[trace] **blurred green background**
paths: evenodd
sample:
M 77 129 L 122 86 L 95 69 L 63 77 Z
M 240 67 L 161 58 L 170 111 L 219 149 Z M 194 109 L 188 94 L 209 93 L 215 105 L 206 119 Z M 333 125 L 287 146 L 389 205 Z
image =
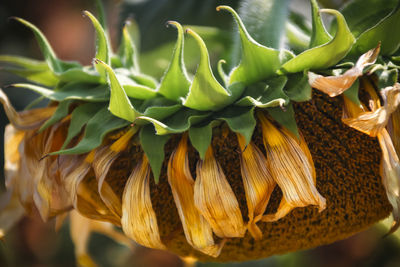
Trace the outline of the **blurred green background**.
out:
M 198 29 L 211 52 L 211 58 L 213 63 L 232 51 L 231 33 L 233 28 L 231 17 L 225 14 L 219 14 L 214 10 L 217 5 L 226 4 L 238 9 L 240 2 L 235 0 L 205 0 L 201 1 L 191 0 L 137 0 L 115 1 L 105 1 L 107 16 L 113 47 L 117 47 L 121 26 L 125 18 L 132 17 L 137 21 L 141 34 L 139 44 L 141 51 L 140 64 L 143 71 L 156 77 L 160 77 L 167 66 L 177 32 L 165 27 L 165 21 L 174 20 L 186 25 L 218 26 L 219 30 L 206 28 Z M 9 54 L 26 56 L 38 59 L 42 58 L 38 47 L 30 31 L 8 17 L 15 16 L 24 18 L 35 24 L 44 32 L 59 57 L 66 60 L 76 60 L 89 65 L 94 55 L 94 31 L 87 18 L 82 17 L 81 10 L 89 10 L 95 13 L 93 1 L 85 0 L 1 0 L 0 5 L 0 54 Z M 244 263 L 217 264 L 211 263 L 197 263 L 200 267 L 245 266 L 281 266 L 285 267 L 298 266 L 344 267 L 349 266 L 400 266 L 400 242 L 396 235 L 383 238 L 386 230 L 383 226 L 377 226 L 343 241 L 313 249 Z M 24 219 L 16 225 L 0 244 L 0 266 L 76 266 L 72 243 L 67 222 L 57 234 L 54 229 L 54 220 L 44 224 L 37 215 Z M 94 234 L 91 240 L 89 249 L 96 262 L 101 266 L 115 266 L 172 267 L 186 265 L 178 257 L 170 253 L 139 247 L 132 251 L 103 236 Z M 21 89 L 7 88 L 6 92 L 17 109 L 21 111 L 35 96 Z M 198 62 L 198 54 L 190 38 L 186 38 L 185 57 L 192 59 L 186 63 L 189 70 L 194 71 Z M 292 0 L 291 9 L 306 16 L 309 12 L 309 2 L 305 0 Z M 0 87 L 22 80 L 18 77 L 0 71 Z M 0 111 L 0 135 L 1 140 L 7 120 L 3 111 Z M 327 7 L 338 7 L 343 1 L 326 0 L 319 3 Z M 4 190 L 2 168 L 0 190 Z M 1 166 L 4 160 L 1 154 Z

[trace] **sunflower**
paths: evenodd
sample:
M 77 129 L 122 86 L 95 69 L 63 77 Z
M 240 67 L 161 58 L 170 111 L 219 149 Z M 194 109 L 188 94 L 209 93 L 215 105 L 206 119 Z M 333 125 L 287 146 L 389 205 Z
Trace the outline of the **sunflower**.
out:
M 392 214 L 394 219 L 391 233 L 398 228 L 400 220 L 399 184 L 400 172 L 398 153 L 400 85 L 397 81 L 397 56 L 400 40 L 384 37 L 393 31 L 392 23 L 400 24 L 400 2 L 383 18 L 369 28 L 356 32 L 343 15 L 358 7 L 361 1 L 356 1 L 341 12 L 331 9 L 319 9 L 316 1 L 312 0 L 312 27 L 309 47 L 297 55 L 288 50 L 268 47 L 253 39 L 235 10 L 227 6 L 219 6 L 216 10 L 229 12 L 237 23 L 242 52 L 241 62 L 226 75 L 221 60 L 218 66 L 220 81 L 215 77 L 210 65 L 208 50 L 202 38 L 190 27 L 183 27 L 176 21 L 167 22 L 179 32 L 171 61 L 160 82 L 140 71 L 133 34 L 135 23 L 129 20 L 123 27 L 121 44 L 117 53 L 111 50 L 103 17 L 98 19 L 88 11 L 84 12 L 95 28 L 97 49 L 92 67 L 58 59 L 45 37 L 35 26 L 22 19 L 16 19 L 32 30 L 44 54 L 45 62 L 12 56 L 1 56 L 0 60 L 15 65 L 20 69 L 5 69 L 23 76 L 34 83 L 14 84 L 13 87 L 30 89 L 51 101 L 47 107 L 17 112 L 1 90 L 0 98 L 10 122 L 5 131 L 5 174 L 7 191 L 2 198 L 0 225 L 2 235 L 23 216 L 37 210 L 44 221 L 56 218 L 58 228 L 68 215 L 79 264 L 85 266 L 94 264 L 86 250 L 87 240 L 92 231 L 104 233 L 129 246 L 134 242 L 147 247 L 169 251 L 206 261 L 242 261 L 330 243 L 349 236 Z M 183 60 L 184 32 L 196 41 L 201 58 L 193 77 L 187 73 Z M 336 17 L 336 32 L 333 37 L 326 31 L 320 16 L 321 11 Z M 299 44 L 289 38 L 289 44 Z

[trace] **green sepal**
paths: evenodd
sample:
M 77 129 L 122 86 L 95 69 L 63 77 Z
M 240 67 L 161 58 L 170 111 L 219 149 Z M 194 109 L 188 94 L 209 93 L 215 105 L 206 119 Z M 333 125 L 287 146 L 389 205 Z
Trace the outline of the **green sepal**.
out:
M 165 156 L 164 147 L 166 143 L 170 137 L 170 135 L 158 135 L 156 134 L 152 125 L 146 125 L 141 128 L 139 135 L 140 143 L 144 152 L 148 159 L 154 177 L 155 183 L 158 183 L 162 165 Z
M 32 82 L 33 82 L 46 86 L 52 87 L 56 86 L 59 81 L 58 79 L 53 73 L 50 69 L 45 70 L 25 69 L 15 68 L 5 67 L 0 70 L 5 71 L 26 79 Z
M 96 8 L 97 12 L 98 20 L 102 28 L 105 29 L 107 28 L 107 24 L 106 19 L 104 8 L 103 1 L 101 0 L 96 0 L 95 3 Z
M 27 69 L 39 71 L 49 70 L 48 64 L 44 61 L 41 61 L 28 58 L 24 57 L 9 55 L 0 55 L 0 62 L 2 62 L 14 65 L 20 67 L 24 69 Z
M 66 101 L 61 101 L 58 105 L 56 110 L 52 116 L 40 127 L 38 131 L 39 133 L 43 131 L 49 127 L 53 125 L 68 115 L 70 105 L 73 103 L 73 100 L 64 100 Z
M 230 106 L 219 112 L 215 113 L 215 118 L 225 121 L 228 125 L 231 130 L 244 136 L 246 141 L 246 146 L 250 142 L 256 125 L 256 121 L 254 117 L 254 111 L 255 107 L 244 107 Z
M 246 95 L 234 104 L 240 106 L 253 106 L 261 108 L 274 107 L 279 106 L 283 106 L 288 104 L 289 99 L 283 91 L 283 89 L 288 80 L 286 76 L 279 76 L 272 78 L 267 81 L 254 84 L 247 87 L 244 95 Z
M 110 62 L 112 52 L 111 49 L 108 39 L 104 30 L 102 26 L 95 16 L 88 11 L 84 11 L 84 13 L 91 21 L 95 29 L 96 33 L 96 59 L 97 59 L 107 64 L 111 64 L 111 60 Z M 95 63 L 95 66 L 100 76 L 106 79 L 106 70 L 103 68 L 99 67 L 99 65 Z
M 74 137 L 76 137 L 82 130 L 82 129 L 89 121 L 104 105 L 100 103 L 85 103 L 75 108 L 71 114 L 71 118 L 69 128 L 68 126 L 68 131 L 67 136 L 61 148 L 61 150 L 65 149 Z
M 173 21 L 169 21 L 167 25 L 172 25 L 178 30 L 178 35 L 175 47 L 173 53 L 171 61 L 162 79 L 158 89 L 158 92 L 162 95 L 171 100 L 178 101 L 180 102 L 182 97 L 184 97 L 189 93 L 190 82 L 186 70 L 184 63 L 183 57 L 184 39 L 183 34 L 183 30 L 182 26 L 178 23 Z
M 229 75 L 226 74 L 223 68 L 223 64 L 226 64 L 226 61 L 222 59 L 218 61 L 217 67 L 218 73 L 223 82 L 225 87 L 227 87 L 229 84 Z
M 131 100 L 131 102 L 138 113 L 142 116 L 150 117 L 157 120 L 162 120 L 170 116 L 178 111 L 182 108 L 182 105 L 176 103 L 163 97 L 159 96 L 154 98 L 143 101 L 137 100 Z M 141 124 L 140 120 L 136 123 Z
M 204 112 L 190 109 L 186 108 L 183 108 L 171 116 L 162 121 L 157 120 L 151 117 L 143 116 L 137 118 L 143 120 L 153 123 L 157 135 L 162 135 L 176 133 L 181 133 L 187 131 L 191 126 L 196 124 L 202 121 L 209 116 L 212 112 Z
M 376 72 L 378 76 L 378 87 L 379 89 L 383 89 L 389 86 L 393 86 L 398 80 L 398 69 L 396 68 L 387 68 L 380 70 L 376 71 Z
M 132 75 L 132 79 L 139 84 L 147 87 L 153 89 L 156 89 L 158 86 L 158 82 L 152 77 L 148 75 L 142 73 L 134 72 Z M 155 91 L 157 90 L 153 90 Z
M 268 77 L 274 75 L 281 65 L 280 51 L 278 50 L 266 47 L 258 43 L 251 37 L 237 13 L 229 6 L 219 6 L 216 10 L 225 10 L 231 13 L 235 20 L 238 26 L 242 49 L 242 58 L 240 64 L 231 71 L 229 83 L 232 84 L 236 82 L 241 82 L 248 85 Z
M 359 106 L 361 105 L 361 103 L 359 99 L 359 83 L 360 85 L 358 78 L 352 85 L 352 86 L 343 93 L 346 97 L 354 103 Z
M 379 42 L 381 43 L 381 55 L 388 56 L 393 54 L 399 49 L 400 45 L 400 35 L 398 34 L 398 30 L 400 27 L 400 0 L 395 9 L 388 15 L 383 19 L 378 22 L 375 26 L 367 30 L 361 34 L 358 38 L 351 51 L 351 55 L 355 56 L 360 55 L 373 48 L 376 47 Z
M 54 152 L 48 154 L 51 155 L 76 154 L 81 154 L 89 152 L 94 149 L 100 146 L 103 140 L 107 134 L 115 130 L 120 129 L 129 125 L 129 122 L 123 120 L 116 117 L 108 111 L 106 107 L 99 110 L 87 123 L 84 134 L 84 136 L 80 142 L 74 147 L 69 149 L 65 149 Z
M 195 127 L 190 127 L 188 133 L 189 131 L 189 138 L 192 145 L 198 152 L 200 157 L 200 159 L 204 160 L 206 152 L 210 145 L 212 140 L 212 130 L 215 125 L 219 124 L 219 122 L 215 120 L 214 120 L 209 123 L 208 122 L 205 126 Z
M 238 82 L 232 84 L 226 89 L 217 81 L 212 72 L 208 52 L 206 46 L 200 36 L 188 28 L 186 32 L 193 36 L 200 48 L 200 61 L 198 67 L 187 96 L 183 101 L 183 105 L 190 108 L 201 111 L 218 110 L 234 102 L 242 93 L 245 87 L 244 84 Z
M 290 100 L 298 102 L 302 102 L 310 100 L 312 97 L 312 89 L 309 83 L 308 78 L 307 72 L 302 73 L 288 74 L 288 80 L 283 90 L 285 94 L 289 97 Z
M 132 71 L 139 71 L 137 55 L 137 49 L 131 33 L 133 29 L 131 29 L 136 27 L 135 23 L 132 19 L 128 19 L 125 23 L 125 24 L 122 31 L 122 36 L 121 43 L 119 47 L 118 54 L 121 61 L 122 66 Z
M 311 0 L 312 20 L 312 31 L 311 36 L 310 43 L 309 47 L 311 48 L 322 45 L 329 42 L 332 38 L 328 32 L 326 30 L 319 12 L 319 8 L 316 0 Z
M 48 99 L 59 102 L 65 100 L 72 99 L 85 101 L 90 102 L 101 102 L 108 101 L 109 97 L 109 94 L 107 90 L 107 85 L 103 85 L 89 84 L 77 82 L 70 82 L 63 86 L 58 91 L 54 91 L 47 88 L 30 84 L 21 83 L 12 85 L 13 87 L 22 88 L 28 89 L 37 93 L 43 96 Z
M 295 119 L 295 113 L 291 102 L 284 109 L 278 107 L 272 108 L 268 108 L 267 110 L 270 116 L 281 125 L 291 132 L 292 133 L 298 138 L 300 138 L 300 137 L 297 125 Z
M 323 45 L 316 47 L 307 50 L 285 63 L 279 71 L 281 73 L 290 73 L 301 72 L 305 70 L 325 69 L 338 63 L 350 50 L 355 41 L 354 37 L 349 29 L 343 16 L 339 11 L 331 9 L 323 9 L 319 11 L 335 15 L 338 23 L 338 29 L 334 38 L 329 42 Z
M 97 59 L 96 61 L 97 65 L 101 70 L 108 74 L 108 78 L 111 94 L 109 102 L 109 106 L 108 108 L 112 114 L 118 117 L 126 120 L 132 123 L 139 115 L 133 107 L 124 89 L 118 80 L 112 68 L 102 61 Z

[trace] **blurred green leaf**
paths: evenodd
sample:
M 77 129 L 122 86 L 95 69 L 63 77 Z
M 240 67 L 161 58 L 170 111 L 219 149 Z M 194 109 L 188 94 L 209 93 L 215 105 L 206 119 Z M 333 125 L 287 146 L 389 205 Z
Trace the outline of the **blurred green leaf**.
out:
M 329 42 L 332 38 L 326 30 L 319 12 L 319 8 L 316 0 L 311 0 L 312 22 L 312 32 L 311 36 L 310 45 L 309 47 L 311 48 L 322 45 Z

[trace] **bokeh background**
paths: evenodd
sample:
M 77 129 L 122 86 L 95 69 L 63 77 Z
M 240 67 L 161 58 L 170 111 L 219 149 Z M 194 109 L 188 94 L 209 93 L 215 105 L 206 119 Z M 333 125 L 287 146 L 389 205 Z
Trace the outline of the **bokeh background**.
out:
M 176 20 L 183 24 L 190 25 L 219 26 L 218 38 L 204 38 L 212 53 L 211 58 L 213 62 L 231 52 L 230 40 L 233 27 L 230 16 L 218 14 L 215 10 L 216 5 L 227 4 L 236 8 L 240 3 L 236 0 L 205 0 L 201 1 L 191 0 L 128 0 L 122 1 L 104 0 L 113 47 L 117 47 L 121 26 L 125 18 L 132 17 L 137 21 L 141 34 L 138 44 L 141 50 L 140 65 L 145 73 L 160 77 L 166 67 L 173 48 L 176 32 L 165 28 L 166 20 Z M 30 31 L 9 17 L 15 16 L 24 18 L 38 26 L 46 35 L 58 56 L 65 60 L 76 60 L 85 64 L 90 64 L 95 53 L 94 44 L 94 31 L 87 18 L 83 17 L 81 12 L 86 9 L 95 13 L 94 0 L 0 0 L 0 54 L 18 55 L 41 59 L 41 53 Z M 399 234 L 383 238 L 387 229 L 379 223 L 374 227 L 345 240 L 317 248 L 250 262 L 222 264 L 210 263 L 197 263 L 202 267 L 250 266 L 254 267 L 263 266 L 322 266 L 326 267 L 369 266 L 380 266 L 393 267 L 400 266 L 400 249 Z M 0 244 L 0 266 L 75 266 L 75 259 L 72 242 L 69 236 L 68 221 L 58 233 L 54 229 L 54 220 L 44 224 L 38 216 L 33 215 L 24 219 L 16 225 Z M 180 258 L 167 252 L 148 249 L 139 246 L 133 251 L 104 236 L 94 234 L 91 239 L 89 250 L 96 262 L 101 266 L 177 267 L 186 265 Z M 8 88 L 4 89 L 17 109 L 21 110 L 34 99 L 34 95 L 21 89 Z M 189 70 L 195 70 L 198 53 L 187 38 L 185 55 L 192 60 L 186 62 Z M 291 9 L 309 17 L 309 0 L 292 0 Z M 0 71 L 0 87 L 24 80 L 4 72 Z M 323 0 L 319 4 L 329 7 L 337 7 L 345 1 L 340 0 Z M 2 109 L 0 115 L 0 135 L 1 141 L 7 120 Z M 3 174 L 1 168 L 0 183 L 0 190 L 4 191 Z M 1 154 L 1 166 L 4 159 Z M 3 151 L 2 142 L 0 150 Z

